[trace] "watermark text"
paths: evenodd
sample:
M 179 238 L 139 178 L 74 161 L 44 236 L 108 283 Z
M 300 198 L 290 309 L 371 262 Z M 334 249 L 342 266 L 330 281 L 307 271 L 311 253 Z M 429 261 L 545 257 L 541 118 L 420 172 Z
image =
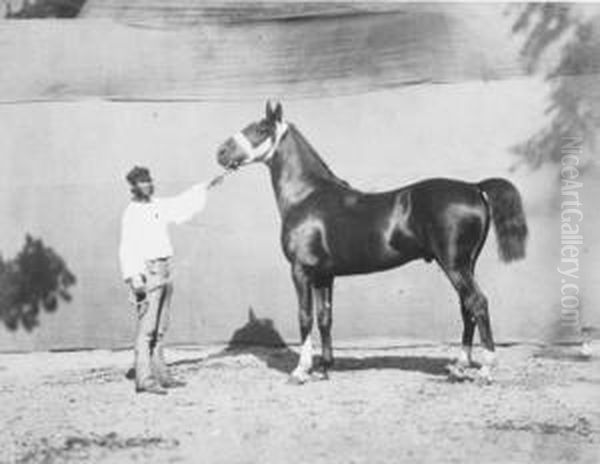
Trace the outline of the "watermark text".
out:
M 561 277 L 560 299 L 561 305 L 561 322 L 567 325 L 580 326 L 581 300 L 579 281 L 580 275 L 580 267 L 579 256 L 583 243 L 582 222 L 584 218 L 581 195 L 583 184 L 578 179 L 580 175 L 579 165 L 582 154 L 583 137 L 565 137 L 563 146 L 561 150 L 561 189 L 560 222 L 561 229 L 560 240 L 561 245 L 560 252 L 560 262 L 557 270 Z

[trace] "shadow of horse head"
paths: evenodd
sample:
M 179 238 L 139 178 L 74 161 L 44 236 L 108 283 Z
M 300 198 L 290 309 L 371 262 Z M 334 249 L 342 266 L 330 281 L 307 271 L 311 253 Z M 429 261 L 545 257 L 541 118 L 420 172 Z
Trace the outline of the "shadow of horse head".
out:
M 197 370 L 207 360 L 215 360 L 247 354 L 253 355 L 268 367 L 287 375 L 292 372 L 299 362 L 299 354 L 288 346 L 271 319 L 258 317 L 251 306 L 248 310 L 248 320 L 243 326 L 235 330 L 226 347 L 221 351 L 208 357 L 190 360 L 184 360 L 173 363 L 174 366 L 188 365 L 188 370 Z M 342 372 L 377 370 L 400 370 L 416 372 L 434 376 L 446 377 L 448 373 L 447 366 L 454 360 L 446 357 L 382 354 L 383 348 L 358 348 L 351 350 L 361 352 L 361 355 L 343 356 L 336 357 L 332 372 Z M 318 365 L 320 357 L 315 355 L 314 366 Z
M 297 353 L 289 348 L 282 336 L 276 329 L 272 319 L 257 317 L 253 308 L 249 306 L 248 313 L 248 320 L 245 325 L 235 331 L 228 343 L 228 345 L 221 354 L 225 356 L 247 353 L 254 355 L 262 361 L 269 367 L 287 374 L 292 371 L 298 361 L 299 357 Z
M 245 325 L 235 331 L 229 341 L 227 350 L 234 350 L 250 346 L 258 346 L 276 348 L 284 348 L 288 345 L 276 329 L 272 320 L 267 318 L 258 318 L 255 313 L 252 307 L 248 308 L 248 320 Z
M 218 356 L 233 356 L 241 354 L 252 354 L 265 363 L 268 367 L 286 374 L 290 374 L 299 362 L 299 354 L 288 346 L 276 328 L 271 319 L 258 317 L 251 306 L 248 311 L 248 320 L 245 325 L 234 332 L 227 346 Z M 339 372 L 394 369 L 417 372 L 437 376 L 448 376 L 447 366 L 453 360 L 446 357 L 404 355 L 391 355 L 381 354 L 381 349 L 377 349 L 377 354 L 369 355 L 370 349 L 358 350 L 367 352 L 364 356 L 337 356 L 331 372 Z M 314 356 L 314 366 L 318 365 L 320 361 L 320 356 Z
M 193 372 L 203 368 L 207 361 L 212 362 L 231 357 L 247 354 L 253 355 L 264 363 L 267 367 L 286 374 L 292 371 L 299 359 L 299 354 L 290 349 L 276 328 L 271 319 L 257 317 L 255 312 L 251 306 L 248 310 L 248 320 L 243 326 L 235 330 L 225 348 L 216 353 L 207 356 L 179 360 L 169 364 L 173 367 L 189 372 Z

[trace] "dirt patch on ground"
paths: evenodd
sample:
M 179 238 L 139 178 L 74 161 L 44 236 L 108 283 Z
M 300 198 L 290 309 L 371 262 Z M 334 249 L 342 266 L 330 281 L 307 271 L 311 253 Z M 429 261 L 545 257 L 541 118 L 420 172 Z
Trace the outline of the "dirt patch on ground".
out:
M 493 385 L 448 382 L 445 365 L 452 361 L 457 348 L 445 346 L 386 346 L 338 346 L 336 367 L 329 380 L 295 386 L 287 384 L 287 375 L 299 358 L 295 348 L 253 348 L 229 350 L 223 347 L 170 351 L 168 355 L 176 375 L 189 383 L 185 388 L 173 390 L 165 397 L 137 395 L 125 374 L 131 363 L 131 352 L 94 352 L 0 355 L 0 462 L 24 463 L 133 462 L 290 463 L 396 463 L 400 462 L 447 463 L 599 463 L 600 455 L 600 362 L 596 356 L 585 360 L 567 348 L 542 349 L 530 345 L 499 348 L 499 363 Z

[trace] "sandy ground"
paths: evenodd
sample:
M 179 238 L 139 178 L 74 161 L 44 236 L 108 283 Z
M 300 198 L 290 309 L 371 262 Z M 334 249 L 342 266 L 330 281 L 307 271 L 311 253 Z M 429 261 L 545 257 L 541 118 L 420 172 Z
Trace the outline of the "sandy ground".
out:
M 168 357 L 177 376 L 189 382 L 186 387 L 171 391 L 168 396 L 135 395 L 132 384 L 124 375 L 131 362 L 131 351 L 99 351 L 0 355 L 0 461 L 20 463 L 62 463 L 66 462 L 141 463 L 401 463 L 405 462 L 444 463 L 596 463 L 600 462 L 600 358 L 597 352 L 585 361 L 571 348 L 516 345 L 499 348 L 500 362 L 493 385 L 449 382 L 444 366 L 456 355 L 456 348 L 442 345 L 377 345 L 372 343 L 336 347 L 337 365 L 329 381 L 316 381 L 301 386 L 287 385 L 287 374 L 297 360 L 297 349 L 246 348 L 232 351 L 220 346 L 169 350 Z

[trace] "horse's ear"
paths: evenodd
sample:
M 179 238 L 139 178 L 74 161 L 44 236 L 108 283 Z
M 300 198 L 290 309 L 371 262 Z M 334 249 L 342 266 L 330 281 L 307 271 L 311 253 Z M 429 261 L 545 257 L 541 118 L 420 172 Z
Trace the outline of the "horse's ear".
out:
M 274 117 L 274 112 L 272 108 L 272 105 L 270 100 L 267 100 L 266 104 L 265 115 L 265 116 L 268 121 L 272 120 Z
M 283 114 L 282 106 L 280 102 L 278 102 L 275 109 L 274 114 L 275 120 L 279 122 L 283 121 L 282 120 L 282 112 Z
M 249 306 L 248 311 L 248 319 L 250 323 L 253 323 L 257 321 L 257 318 L 252 307 L 253 306 Z

